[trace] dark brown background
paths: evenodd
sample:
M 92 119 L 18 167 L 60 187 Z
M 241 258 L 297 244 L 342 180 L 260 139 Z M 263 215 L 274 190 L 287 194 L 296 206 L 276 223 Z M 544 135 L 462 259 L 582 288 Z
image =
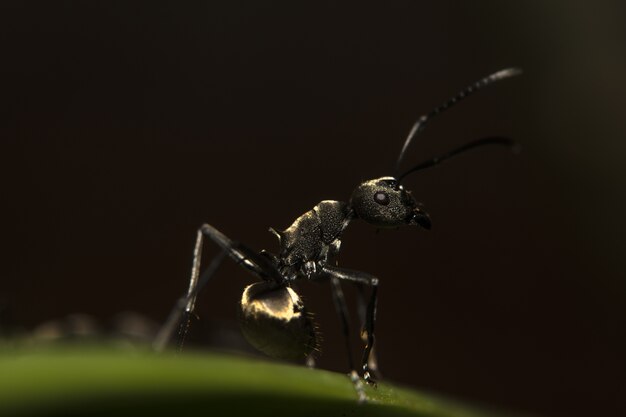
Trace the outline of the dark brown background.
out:
M 322 199 L 346 199 L 359 181 L 388 173 L 413 120 L 470 82 L 497 69 L 519 64 L 526 75 L 489 88 L 433 121 L 406 158 L 413 163 L 474 138 L 497 134 L 516 138 L 524 147 L 520 156 L 488 148 L 408 179 L 406 184 L 432 215 L 435 228 L 429 233 L 416 229 L 380 232 L 357 222 L 346 231 L 340 263 L 381 276 L 378 335 L 380 360 L 387 379 L 481 403 L 557 416 L 617 415 L 624 411 L 626 288 L 623 270 L 626 157 L 626 19 L 621 2 L 532 2 L 377 1 L 373 2 L 224 1 L 220 2 L 3 2 L 0 11 L 0 112 L 2 200 L 0 300 L 4 329 L 30 329 L 44 321 L 77 312 L 92 314 L 104 323 L 121 311 L 136 311 L 160 322 L 186 285 L 195 230 L 203 222 L 210 222 L 232 237 L 257 248 L 277 249 L 268 227 L 282 228 Z M 250 277 L 230 264 L 201 298 L 198 311 L 203 323 L 234 320 L 234 305 Z M 342 342 L 326 285 L 302 285 L 301 291 L 322 324 L 325 341 L 320 366 L 345 372 Z

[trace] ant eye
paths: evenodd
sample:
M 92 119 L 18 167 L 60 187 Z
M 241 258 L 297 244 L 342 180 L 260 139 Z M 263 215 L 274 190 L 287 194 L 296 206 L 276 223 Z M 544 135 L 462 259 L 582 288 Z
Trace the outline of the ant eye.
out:
M 384 205 L 388 205 L 390 202 L 389 196 L 384 192 L 376 192 L 374 195 L 374 201 L 379 204 Z

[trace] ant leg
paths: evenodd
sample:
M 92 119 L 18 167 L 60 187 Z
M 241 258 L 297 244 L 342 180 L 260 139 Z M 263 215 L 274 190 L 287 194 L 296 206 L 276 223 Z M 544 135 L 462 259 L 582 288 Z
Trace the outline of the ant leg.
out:
M 180 337 L 178 343 L 178 349 L 182 350 L 185 336 L 189 327 L 192 311 L 193 310 L 196 296 L 202 288 L 215 273 L 221 264 L 226 255 L 226 251 L 221 251 L 219 255 L 213 259 L 211 263 L 198 279 L 194 280 L 193 277 L 190 281 L 190 286 L 187 294 L 179 298 L 167 318 L 165 322 L 157 334 L 153 343 L 153 349 L 158 352 L 163 351 L 173 336 L 174 330 L 178 327 L 178 332 Z
M 362 361 L 363 376 L 366 382 L 376 384 L 370 373 L 369 364 L 370 354 L 374 345 L 374 330 L 376 313 L 378 281 L 376 278 L 372 285 L 372 290 L 367 309 L 365 324 L 365 330 L 367 334 L 367 344 L 364 351 Z
M 284 279 L 269 256 L 264 256 L 239 242 L 233 241 L 209 224 L 204 224 L 197 232 L 207 237 L 227 252 L 230 258 L 245 269 L 264 280 L 270 280 L 278 282 L 284 281 Z
M 335 307 L 341 321 L 342 332 L 344 336 L 348 358 L 349 368 L 352 372 L 355 368 L 352 358 L 352 353 L 350 341 L 349 324 L 349 315 L 344 295 L 339 279 L 332 277 L 331 280 L 331 290 Z
M 361 338 L 363 343 L 367 343 L 367 333 L 365 330 L 366 313 L 367 305 L 365 298 L 364 286 L 361 284 L 357 284 L 357 312 L 361 326 Z M 381 374 L 378 366 L 378 362 L 376 352 L 376 346 L 373 346 L 370 353 L 368 361 L 368 366 L 370 373 L 374 375 L 377 379 L 381 379 Z
M 201 276 L 199 274 L 203 245 L 203 234 L 200 228 L 197 233 L 196 243 L 194 247 L 192 268 L 188 291 L 187 294 L 180 297 L 163 325 L 159 331 L 153 343 L 153 348 L 157 351 L 161 351 L 167 346 L 173 335 L 174 331 L 178 326 L 178 350 L 182 350 L 185 338 L 190 324 L 191 316 L 195 306 L 195 301 L 198 293 L 217 270 L 221 264 L 226 254 L 226 250 L 222 250 L 218 256 L 213 259 L 209 267 L 205 270 Z
M 352 358 L 352 351 L 350 342 L 349 323 L 349 316 L 344 294 L 341 287 L 340 280 L 333 276 L 330 278 L 331 282 L 331 290 L 336 310 L 340 317 L 348 358 L 348 362 L 350 371 L 349 376 L 357 393 L 359 403 L 365 403 L 367 398 L 362 383 L 356 370 Z
M 377 292 L 379 282 L 377 278 L 367 273 L 326 265 L 321 267 L 323 272 L 333 278 L 350 281 L 354 283 L 367 285 L 372 287 L 370 298 L 366 311 L 365 324 L 364 328 L 367 336 L 367 343 L 363 353 L 362 362 L 363 377 L 367 383 L 375 383 L 371 375 L 368 363 L 371 351 L 374 344 L 374 335 L 376 314 Z
M 244 245 L 231 240 L 209 224 L 204 224 L 198 231 L 195 245 L 190 282 L 187 294 L 179 299 L 164 324 L 159 331 L 153 343 L 153 348 L 157 351 L 162 351 L 167 345 L 171 339 L 175 329 L 179 324 L 178 349 L 181 350 L 189 327 L 190 319 L 193 313 L 196 298 L 198 293 L 215 273 L 226 255 L 230 257 L 243 267 L 257 276 L 266 279 L 275 279 L 281 275 L 268 258 L 260 255 Z M 211 263 L 205 272 L 199 277 L 200 265 L 203 246 L 203 241 L 205 236 L 209 238 L 222 248 L 221 252 Z

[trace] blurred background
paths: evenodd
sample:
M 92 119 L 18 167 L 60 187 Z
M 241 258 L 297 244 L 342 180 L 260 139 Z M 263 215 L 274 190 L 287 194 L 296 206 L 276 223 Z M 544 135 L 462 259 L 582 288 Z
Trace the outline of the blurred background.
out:
M 495 84 L 433 120 L 409 151 L 404 163 L 410 165 L 479 137 L 498 135 L 513 137 L 524 146 L 521 155 L 487 147 L 406 179 L 406 185 L 432 216 L 433 231 L 410 228 L 377 233 L 371 226 L 354 221 L 344 236 L 340 264 L 380 276 L 377 336 L 381 372 L 389 380 L 468 401 L 551 416 L 619 415 L 626 411 L 626 285 L 624 272 L 626 183 L 626 6 L 619 1 L 481 2 L 395 0 L 330 2 L 248 1 L 224 2 L 3 2 L 0 8 L 0 156 L 1 206 L 0 333 L 8 338 L 31 333 L 44 323 L 78 313 L 87 315 L 106 328 L 121 312 L 133 312 L 159 324 L 186 288 L 196 228 L 205 221 L 254 248 L 279 249 L 267 227 L 283 228 L 322 199 L 346 200 L 359 181 L 389 174 L 406 134 L 416 118 L 478 78 L 510 65 L 523 67 L 525 76 Z M 236 341 L 235 306 L 243 289 L 254 277 L 228 263 L 200 298 L 189 345 L 221 348 L 216 332 Z M 342 338 L 327 284 L 304 284 L 297 287 L 321 325 L 324 339 L 319 367 L 347 372 Z M 355 357 L 361 348 L 353 315 Z M 346 287 L 351 307 L 355 293 Z M 205 260 L 217 252 L 209 246 Z

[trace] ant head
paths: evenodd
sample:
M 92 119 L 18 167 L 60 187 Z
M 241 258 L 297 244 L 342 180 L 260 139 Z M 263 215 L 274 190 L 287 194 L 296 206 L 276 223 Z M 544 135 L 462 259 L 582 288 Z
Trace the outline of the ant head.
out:
M 418 225 L 426 229 L 431 229 L 431 222 L 428 215 L 413 198 L 410 193 L 404 189 L 400 183 L 407 175 L 436 165 L 456 155 L 472 149 L 488 145 L 504 145 L 516 149 L 516 144 L 509 139 L 498 137 L 490 137 L 473 141 L 437 157 L 432 158 L 416 165 L 401 174 L 399 169 L 404 156 L 412 141 L 424 128 L 429 120 L 480 89 L 495 82 L 521 74 L 521 70 L 517 68 L 507 68 L 487 76 L 470 85 L 445 102 L 417 120 L 410 131 L 402 147 L 396 163 L 393 177 L 382 177 L 364 182 L 355 189 L 351 198 L 351 204 L 355 212 L 356 216 L 377 227 L 398 227 L 404 225 Z
M 413 125 L 402 147 L 396 163 L 393 177 L 383 177 L 367 181 L 359 185 L 352 194 L 350 201 L 356 216 L 377 227 L 398 227 L 406 224 L 411 225 L 417 225 L 429 230 L 431 225 L 429 214 L 422 210 L 411 194 L 399 184 L 407 175 L 436 165 L 460 153 L 486 145 L 504 145 L 515 148 L 515 143 L 509 139 L 497 137 L 491 137 L 473 141 L 440 156 L 432 158 L 414 166 L 403 173 L 400 172 L 400 165 L 409 146 L 413 140 L 424 128 L 429 120 L 480 89 L 495 82 L 521 74 L 521 70 L 517 68 L 507 68 L 487 76 L 468 86 L 456 95 L 417 120 Z
M 405 225 L 418 225 L 425 229 L 431 229 L 431 222 L 427 213 L 422 210 L 409 191 L 405 190 L 394 177 L 383 177 L 367 181 L 359 185 L 354 191 L 351 198 L 351 204 L 357 216 L 370 224 L 382 228 L 393 228 Z

